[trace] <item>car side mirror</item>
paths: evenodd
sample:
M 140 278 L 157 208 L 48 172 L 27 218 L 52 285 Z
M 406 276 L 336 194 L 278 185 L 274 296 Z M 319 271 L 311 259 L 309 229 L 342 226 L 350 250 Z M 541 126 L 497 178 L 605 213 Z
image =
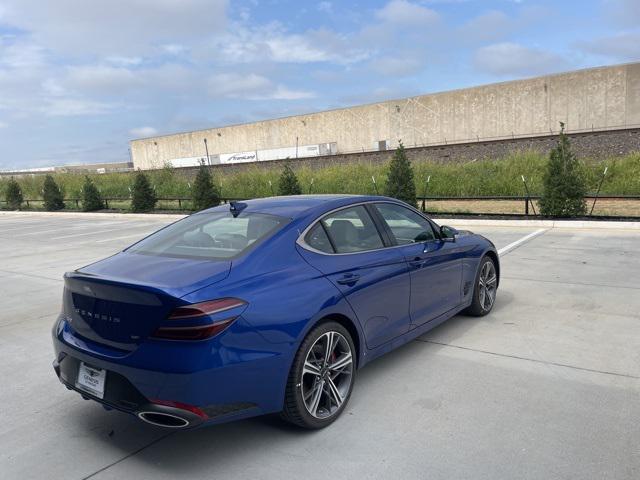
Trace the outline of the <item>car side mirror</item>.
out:
M 442 240 L 445 241 L 455 242 L 455 238 L 458 234 L 459 232 L 455 228 L 448 226 L 444 225 L 440 227 L 440 235 Z

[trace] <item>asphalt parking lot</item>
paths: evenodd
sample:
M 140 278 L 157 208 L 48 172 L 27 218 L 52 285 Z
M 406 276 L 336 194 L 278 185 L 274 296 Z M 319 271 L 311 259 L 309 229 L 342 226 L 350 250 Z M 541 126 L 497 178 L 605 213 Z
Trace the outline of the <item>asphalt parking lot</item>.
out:
M 221 478 L 226 479 L 285 478 L 522 479 L 640 479 L 640 230 L 552 229 L 538 231 L 540 227 L 474 227 L 503 249 L 501 286 L 493 313 L 481 319 L 458 316 L 406 346 L 379 359 L 360 371 L 353 396 L 345 414 L 328 429 L 315 432 L 299 431 L 269 416 L 192 431 L 167 433 L 119 412 L 109 412 L 62 387 L 51 368 L 52 355 L 50 329 L 60 307 L 63 272 L 109 255 L 171 221 L 164 217 L 0 215 L 0 292 L 2 300 L 0 316 L 0 477 L 26 479 Z M 533 236 L 514 246 L 517 241 L 535 232 Z

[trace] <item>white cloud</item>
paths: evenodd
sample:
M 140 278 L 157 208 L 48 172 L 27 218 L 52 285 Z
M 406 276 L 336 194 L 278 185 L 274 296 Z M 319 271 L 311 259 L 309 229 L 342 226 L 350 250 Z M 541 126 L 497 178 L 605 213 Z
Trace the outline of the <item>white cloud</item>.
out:
M 606 13 L 615 23 L 624 27 L 636 27 L 640 26 L 640 6 L 637 0 L 605 0 L 604 5 L 604 10 Z
M 265 99 L 284 100 L 296 100 L 314 98 L 315 94 L 312 92 L 304 90 L 299 90 L 291 89 L 282 85 L 278 85 L 272 92 L 262 96 L 257 96 L 252 99 L 259 100 Z
M 578 43 L 578 47 L 587 52 L 594 54 L 612 58 L 616 60 L 640 60 L 640 33 L 636 32 L 624 32 L 616 35 L 597 39 L 591 41 Z
M 211 51 L 218 52 L 221 59 L 227 63 L 248 63 L 269 61 L 279 63 L 300 63 L 331 62 L 339 64 L 347 64 L 360 61 L 367 57 L 368 53 L 363 49 L 354 48 L 350 39 L 335 32 L 323 29 L 307 31 L 303 34 L 291 34 L 286 32 L 282 26 L 276 23 L 256 28 L 252 28 L 242 25 L 237 25 L 233 28 L 231 33 L 215 39 Z
M 102 115 L 114 111 L 115 105 L 102 102 L 78 98 L 52 98 L 47 100 L 45 104 L 40 108 L 41 112 L 48 116 L 56 117 Z
M 106 1 L 62 0 L 44 2 L 40 0 L 3 0 L 5 13 L 3 21 L 21 29 L 32 32 L 37 42 L 50 48 L 76 55 L 80 53 L 130 56 L 134 53 L 151 51 L 158 45 L 172 43 L 174 39 L 190 39 L 195 42 L 203 38 L 203 32 L 214 32 L 223 28 L 226 22 L 227 0 L 110 0 Z
M 252 73 L 246 75 L 234 73 L 223 73 L 210 76 L 208 83 L 208 92 L 211 97 L 216 98 L 220 97 L 244 99 L 249 100 L 265 100 L 269 99 L 280 100 L 295 100 L 311 98 L 315 95 L 311 92 L 291 89 L 283 85 L 275 84 L 266 77 Z
M 86 65 L 84 66 L 76 66 L 68 68 L 65 83 L 66 86 L 72 89 L 90 93 L 107 94 L 121 93 L 125 90 L 136 87 L 144 87 L 143 79 L 136 75 L 136 73 L 126 68 L 106 66 L 107 65 Z
M 516 43 L 504 42 L 482 47 L 475 53 L 474 62 L 477 69 L 492 74 L 502 76 L 513 76 L 536 75 L 554 72 L 569 66 L 565 60 L 557 54 L 524 46 Z
M 0 129 L 7 128 L 9 127 L 9 124 L 6 122 L 0 121 Z
M 381 20 L 395 24 L 405 26 L 422 26 L 434 23 L 439 19 L 439 14 L 433 10 L 418 4 L 403 0 L 392 0 L 381 9 L 376 12 L 376 17 Z
M 145 126 L 141 127 L 135 128 L 129 130 L 129 134 L 137 138 L 151 137 L 157 135 L 158 132 L 156 128 L 149 126 Z
M 272 85 L 270 81 L 266 77 L 252 73 L 246 75 L 231 73 L 223 73 L 213 75 L 209 78 L 208 87 L 210 97 L 246 98 L 258 92 L 263 92 L 266 90 L 271 89 Z
M 106 58 L 106 62 L 114 66 L 121 67 L 129 67 L 136 66 L 142 64 L 143 59 L 140 57 L 116 56 L 110 56 Z
M 43 48 L 30 42 L 15 37 L 11 35 L 0 36 L 0 68 L 11 69 L 32 69 L 44 66 L 46 62 L 45 60 L 46 54 Z
M 328 51 L 317 46 L 311 45 L 307 38 L 300 35 L 288 35 L 265 40 L 265 44 L 269 47 L 272 59 L 277 62 L 291 62 L 296 63 L 319 62 L 329 61 L 332 56 Z
M 167 53 L 171 55 L 179 55 L 185 53 L 188 49 L 184 45 L 176 44 L 167 44 L 162 46 L 162 50 Z

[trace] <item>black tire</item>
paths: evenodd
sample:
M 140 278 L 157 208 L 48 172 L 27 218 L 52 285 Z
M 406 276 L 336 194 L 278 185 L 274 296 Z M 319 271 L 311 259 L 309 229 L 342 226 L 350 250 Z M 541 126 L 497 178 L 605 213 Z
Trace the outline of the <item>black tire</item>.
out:
M 472 303 L 464 312 L 473 316 L 483 316 L 490 313 L 495 303 L 495 299 L 497 294 L 498 283 L 497 270 L 494 260 L 489 256 L 485 256 L 481 259 L 479 268 L 475 279 Z M 483 287 L 483 279 L 486 281 L 484 277 L 486 271 L 493 272 L 492 290 Z
M 330 321 L 321 324 L 311 330 L 302 342 L 296 355 L 289 376 L 285 393 L 284 408 L 280 416 L 287 422 L 309 429 L 318 429 L 326 427 L 335 421 L 345 409 L 352 392 L 356 374 L 356 350 L 349 332 L 339 323 Z M 319 358 L 329 341 L 336 346 L 329 353 L 328 362 L 325 355 Z M 340 367 L 340 363 L 348 362 L 347 349 L 351 359 L 350 364 Z M 310 367 L 304 368 L 308 359 L 307 365 L 311 365 L 318 373 L 310 372 Z M 315 404 L 315 415 L 310 412 Z M 339 406 L 336 399 L 343 399 Z M 314 402 L 317 394 L 319 400 Z M 336 368 L 332 369 L 333 364 Z

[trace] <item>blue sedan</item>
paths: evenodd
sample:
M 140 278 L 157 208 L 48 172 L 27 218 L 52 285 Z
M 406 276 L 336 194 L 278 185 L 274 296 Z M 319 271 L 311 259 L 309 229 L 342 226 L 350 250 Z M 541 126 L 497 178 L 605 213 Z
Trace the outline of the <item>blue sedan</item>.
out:
M 270 198 L 236 202 L 199 212 L 164 228 L 119 253 L 65 275 L 62 311 L 53 328 L 54 368 L 62 384 L 107 408 L 128 412 L 149 423 L 168 428 L 186 428 L 277 412 L 286 420 L 306 428 L 323 428 L 340 416 L 351 395 L 358 368 L 428 331 L 461 311 L 478 316 L 488 314 L 494 305 L 500 274 L 498 255 L 493 243 L 481 236 L 438 225 L 413 207 L 393 199 L 378 196 L 315 195 Z

